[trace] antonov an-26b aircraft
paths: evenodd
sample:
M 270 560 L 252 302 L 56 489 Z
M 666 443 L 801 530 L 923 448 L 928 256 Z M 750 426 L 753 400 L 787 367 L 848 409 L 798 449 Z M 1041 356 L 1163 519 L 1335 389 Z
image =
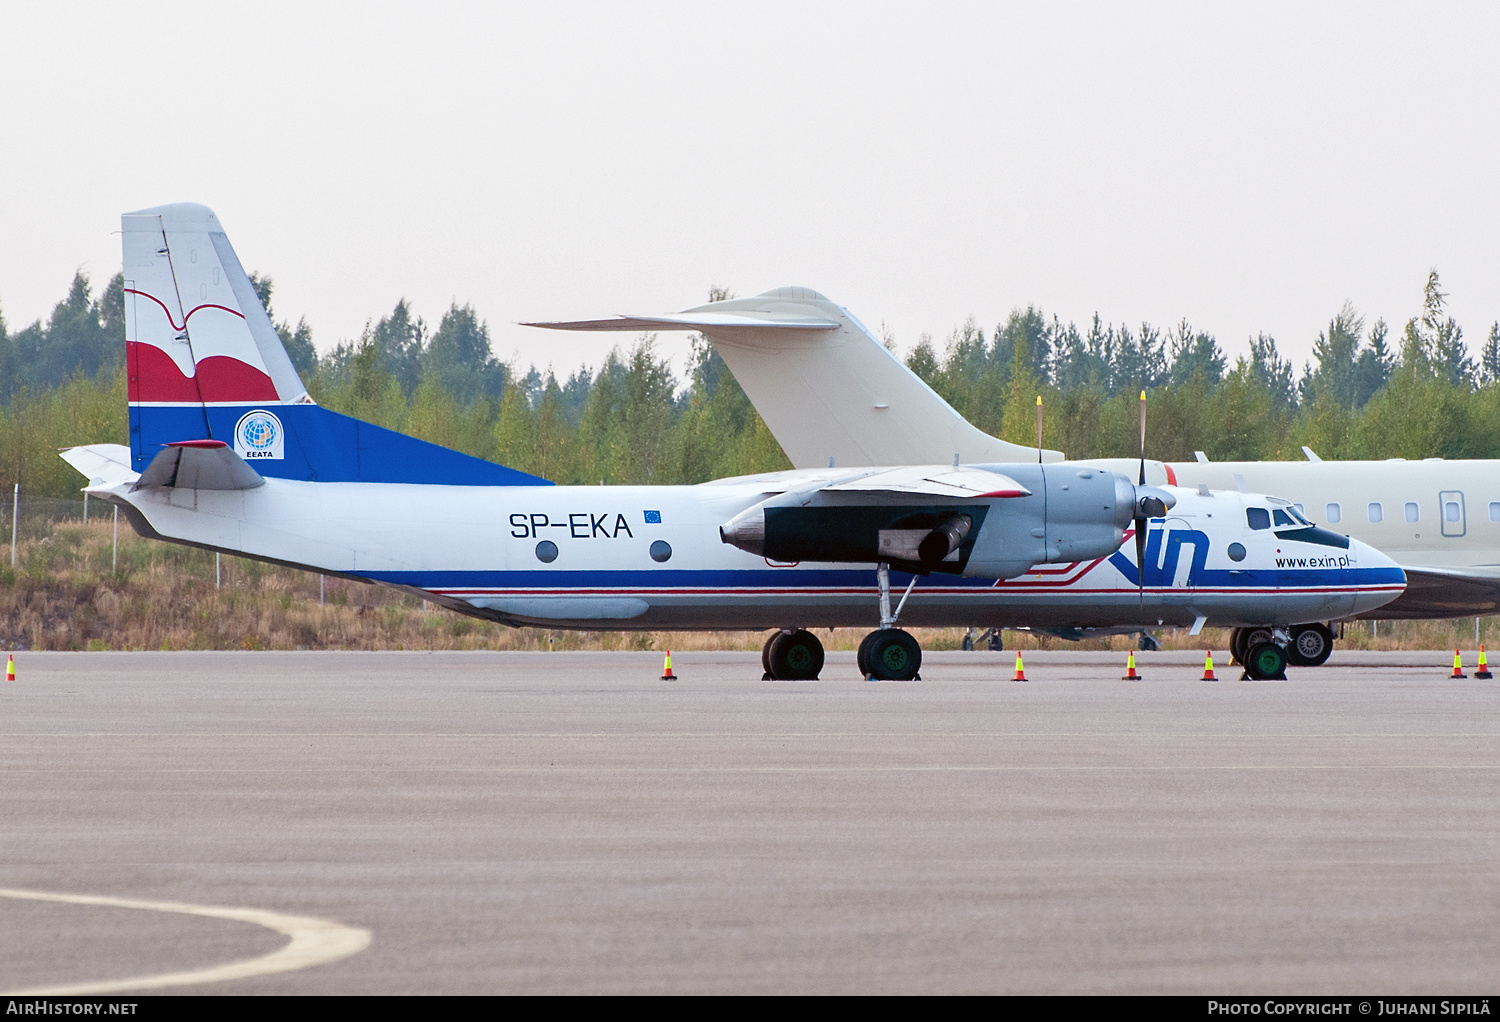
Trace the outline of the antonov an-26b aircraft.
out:
M 823 667 L 823 646 L 806 628 L 875 624 L 857 658 L 865 677 L 898 680 L 917 678 L 921 648 L 897 619 L 923 625 L 960 625 L 988 618 L 1047 627 L 1134 630 L 1148 624 L 1287 627 L 1359 614 L 1395 598 L 1406 584 L 1400 568 L 1372 548 L 1314 527 L 1267 499 L 1246 493 L 1146 486 L 1143 478 L 1080 463 L 996 459 L 986 463 L 840 465 L 720 480 L 696 486 L 562 486 L 328 411 L 310 400 L 215 215 L 202 205 L 173 204 L 123 216 L 130 444 L 74 447 L 62 455 L 89 479 L 87 493 L 116 503 L 142 535 L 400 588 L 459 612 L 508 624 L 583 629 L 775 629 L 763 656 L 768 677 L 813 679 Z M 772 316 L 755 324 L 795 336 L 841 330 L 842 320 Z M 1268 641 L 1249 651 L 1244 663 L 1255 676 L 1279 676 L 1287 661 L 1282 646 Z M 1257 514 L 1291 523 L 1257 530 Z

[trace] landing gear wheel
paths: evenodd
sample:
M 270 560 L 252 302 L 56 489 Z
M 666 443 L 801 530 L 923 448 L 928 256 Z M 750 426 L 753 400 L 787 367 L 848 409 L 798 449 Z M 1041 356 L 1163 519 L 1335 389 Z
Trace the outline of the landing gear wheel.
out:
M 1000 629 L 996 628 L 991 631 L 988 641 L 988 648 L 990 651 L 1001 652 L 1004 650 L 1003 637 Z
M 779 632 L 774 635 L 768 645 L 766 654 L 767 672 L 773 680 L 816 680 L 824 664 L 825 657 L 822 643 L 811 633 L 802 629 L 791 632 Z
M 887 628 L 872 633 L 861 646 L 869 676 L 879 680 L 909 681 L 917 679 L 921 661 L 920 645 L 910 634 L 901 629 Z
M 1274 641 L 1274 637 L 1270 628 L 1258 627 L 1243 627 L 1234 629 L 1231 635 L 1231 653 L 1236 662 L 1242 665 L 1246 665 L 1250 648 L 1260 643 Z
M 771 670 L 770 654 L 772 646 L 775 641 L 782 633 L 777 631 L 768 636 L 763 645 L 762 652 L 763 680 L 773 680 L 773 676 Z
M 961 647 L 963 651 L 972 651 L 974 648 L 974 641 L 972 631 L 965 634 L 962 640 Z
M 1317 623 L 1293 628 L 1291 641 L 1287 649 L 1288 662 L 1295 666 L 1315 667 L 1320 666 L 1327 661 L 1333 651 L 1334 639 L 1332 631 L 1322 624 Z
M 1285 671 L 1287 664 L 1287 653 L 1282 647 L 1273 642 L 1265 641 L 1254 644 L 1249 648 L 1244 664 L 1245 671 L 1252 680 L 1286 680 Z
M 881 632 L 876 631 L 868 634 L 860 643 L 857 654 L 857 664 L 860 676 L 869 680 L 872 676 L 872 671 L 869 660 L 869 649 L 873 641 Z

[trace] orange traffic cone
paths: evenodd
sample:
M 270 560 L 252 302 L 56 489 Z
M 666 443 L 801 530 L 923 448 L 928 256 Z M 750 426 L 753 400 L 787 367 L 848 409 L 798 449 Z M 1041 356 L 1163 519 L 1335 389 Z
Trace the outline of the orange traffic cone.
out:
M 1205 681 L 1217 681 L 1213 668 L 1211 649 L 1206 654 L 1204 673 L 1200 680 Z
M 1463 679 L 1467 677 L 1462 671 L 1460 654 L 1460 650 L 1455 650 L 1453 666 L 1453 670 L 1449 677 L 1451 679 Z
M 15 670 L 13 655 L 8 655 L 6 673 L 6 681 L 12 682 L 16 681 Z
M 1493 678 L 1493 674 L 1488 670 L 1485 649 L 1483 645 L 1479 646 L 1478 662 L 1478 666 L 1473 676 L 1474 678 L 1487 680 Z
M 673 672 L 671 661 L 671 654 L 669 649 L 666 653 L 664 664 L 664 671 L 661 680 L 677 680 Z
M 1014 682 L 1024 682 L 1028 681 L 1024 673 L 1024 667 L 1021 654 L 1018 649 L 1016 656 Z
M 1127 670 L 1126 674 L 1122 676 L 1122 680 L 1141 680 L 1141 675 L 1137 674 L 1133 649 L 1129 654 L 1127 660 Z

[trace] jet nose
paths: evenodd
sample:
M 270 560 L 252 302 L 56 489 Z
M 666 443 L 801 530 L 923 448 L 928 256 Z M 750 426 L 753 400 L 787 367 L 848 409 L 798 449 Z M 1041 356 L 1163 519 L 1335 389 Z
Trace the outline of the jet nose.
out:
M 1384 606 L 1400 596 L 1406 585 L 1406 575 L 1398 563 L 1378 549 L 1360 541 L 1351 539 L 1349 552 L 1354 583 L 1360 587 L 1355 594 L 1355 613 L 1359 614 Z

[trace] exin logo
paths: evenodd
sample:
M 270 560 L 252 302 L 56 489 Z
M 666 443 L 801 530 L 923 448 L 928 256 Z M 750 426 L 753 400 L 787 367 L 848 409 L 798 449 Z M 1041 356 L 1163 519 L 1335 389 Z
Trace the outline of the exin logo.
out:
M 257 409 L 247 413 L 238 420 L 234 432 L 234 448 L 236 453 L 246 460 L 282 460 L 284 456 L 284 429 L 278 417 L 268 411 Z

